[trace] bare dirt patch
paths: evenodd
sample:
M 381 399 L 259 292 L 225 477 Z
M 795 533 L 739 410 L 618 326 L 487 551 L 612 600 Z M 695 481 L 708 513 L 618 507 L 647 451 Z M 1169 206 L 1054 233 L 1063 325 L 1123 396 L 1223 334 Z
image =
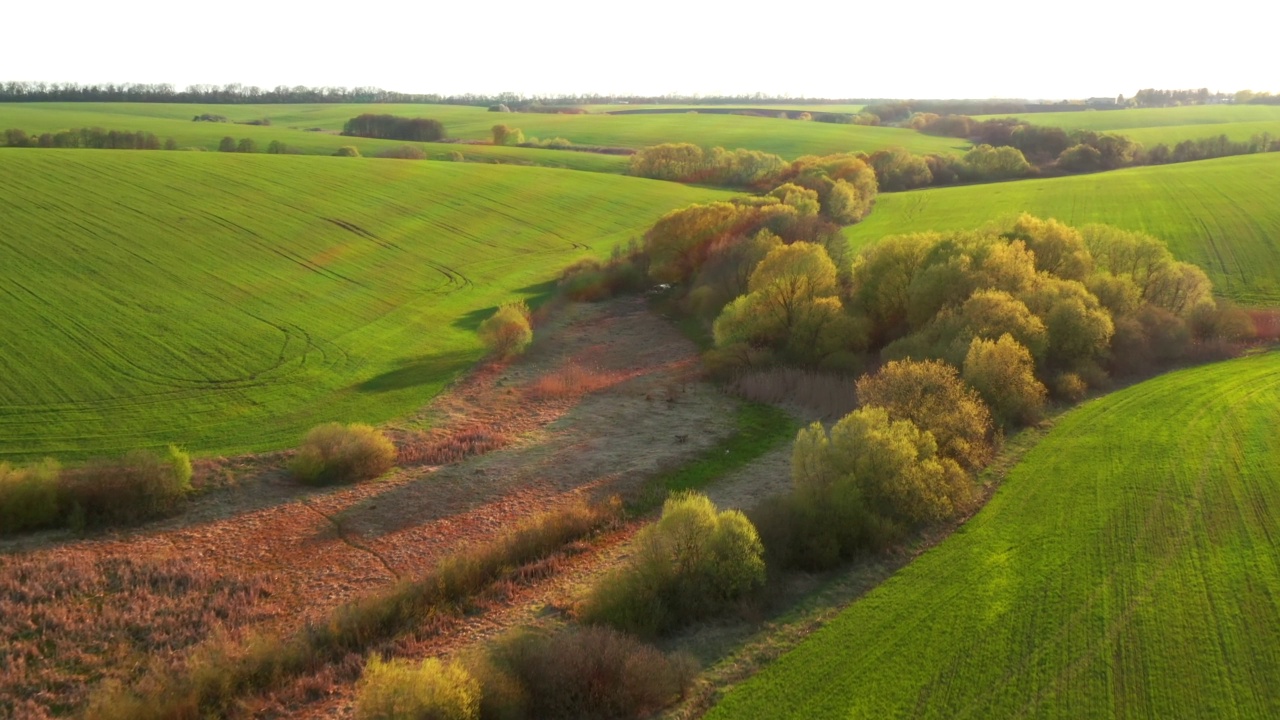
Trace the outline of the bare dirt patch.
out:
M 632 492 L 658 470 L 683 464 L 732 432 L 735 401 L 696 379 L 697 348 L 635 298 L 594 305 L 570 305 L 546 327 L 526 358 L 509 365 L 484 364 L 458 382 L 417 416 L 389 428 L 404 453 L 402 469 L 377 482 L 326 491 L 302 489 L 279 469 L 286 454 L 202 461 L 199 482 L 207 490 L 183 516 L 130 531 L 81 539 L 55 532 L 0 543 L 0 588 L 16 584 L 19 573 L 55 576 L 72 557 L 78 566 L 101 569 L 136 560 L 189 569 L 196 579 L 156 589 L 174 617 L 187 617 L 186 628 L 170 654 L 157 653 L 155 639 L 122 637 L 111 652 L 80 652 L 74 662 L 63 662 L 58 649 L 71 641 L 93 648 L 93 638 L 69 633 L 72 625 L 92 634 L 94 604 L 83 599 L 86 592 L 108 604 L 127 605 L 138 592 L 133 586 L 107 583 L 101 590 L 55 594 L 39 600 L 50 612 L 75 618 L 64 626 L 47 626 L 40 642 L 25 648 L 28 669 L 45 662 L 56 670 L 34 672 L 15 666 L 7 672 L 0 711 L 27 718 L 83 704 L 92 684 L 104 679 L 133 680 L 146 663 L 178 659 L 178 650 L 214 633 L 249 628 L 286 632 L 323 617 L 344 602 L 430 568 L 439 558 L 465 545 L 487 540 L 525 518 L 588 494 L 598 497 Z M 505 622 L 500 608 L 530 608 L 527 597 L 543 578 L 534 578 L 489 601 L 497 614 L 469 630 L 464 618 L 456 636 L 464 640 Z M 198 587 L 247 587 L 234 612 L 213 612 Z M 597 567 L 603 552 L 626 536 L 628 531 L 559 560 L 565 569 Z M 463 447 L 479 433 L 490 439 L 458 455 L 469 459 L 442 467 L 430 464 L 432 448 Z M 325 677 L 300 680 L 303 697 L 327 698 Z M 33 600 L 16 594 L 6 612 L 27 612 Z M 423 650 L 439 651 L 435 640 L 421 640 Z M 19 631 L 6 630 L 6 644 Z

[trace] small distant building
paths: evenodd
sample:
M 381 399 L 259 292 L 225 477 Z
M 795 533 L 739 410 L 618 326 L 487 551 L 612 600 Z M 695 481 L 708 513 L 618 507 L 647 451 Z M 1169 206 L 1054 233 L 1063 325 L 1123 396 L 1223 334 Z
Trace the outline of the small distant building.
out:
M 1094 97 L 1086 99 L 1085 104 L 1090 107 L 1117 107 L 1117 102 L 1116 98 L 1110 97 Z

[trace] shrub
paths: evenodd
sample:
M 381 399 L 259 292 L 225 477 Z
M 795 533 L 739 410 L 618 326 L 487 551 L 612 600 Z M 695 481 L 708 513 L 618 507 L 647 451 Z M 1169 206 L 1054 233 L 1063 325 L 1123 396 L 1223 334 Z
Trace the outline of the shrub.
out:
M 236 147 L 236 152 L 243 153 L 255 153 L 257 150 L 256 142 L 250 138 L 244 138 L 239 141 Z
M 525 631 L 513 633 L 497 641 L 478 664 L 486 666 L 476 673 L 483 678 L 482 717 L 576 720 L 602 720 L 647 717 L 681 697 L 691 684 L 696 670 L 694 662 L 684 656 L 671 657 L 634 638 L 606 627 L 574 628 L 551 635 Z
M 81 467 L 62 472 L 59 494 L 60 511 L 65 513 L 73 527 L 91 525 L 128 524 L 171 514 L 177 510 L 185 496 L 191 489 L 192 468 L 188 454 L 171 445 L 164 456 L 149 450 L 135 450 L 119 458 L 93 460 Z
M 491 317 L 482 322 L 477 331 L 482 342 L 493 352 L 500 357 L 506 358 L 522 353 L 532 341 L 532 330 L 530 322 L 530 311 L 523 301 L 501 305 Z
M 636 536 L 637 551 L 629 563 L 597 584 L 583 607 L 583 618 L 588 622 L 605 624 L 649 637 L 719 611 L 764 582 L 763 549 L 756 530 L 739 510 L 719 511 L 705 495 L 689 492 L 674 495 L 665 502 L 661 519 Z
M 451 151 L 448 155 L 449 161 L 456 162 L 461 162 L 465 161 L 465 156 L 461 152 L 455 151 Z
M 339 423 L 328 423 L 316 427 L 309 431 L 295 456 L 289 462 L 288 467 L 293 476 L 306 484 L 319 485 L 353 482 L 375 478 L 390 469 L 396 461 L 396 448 L 382 433 L 369 425 L 353 424 L 344 426 Z
M 59 467 L 55 460 L 47 459 L 39 464 L 16 468 L 8 463 L 0 463 L 0 534 L 53 526 L 59 523 L 58 493 Z
M 361 720 L 473 720 L 479 716 L 480 685 L 461 664 L 454 662 L 444 663 L 434 658 L 428 658 L 418 663 L 401 660 L 383 661 L 378 655 L 370 657 L 358 684 L 354 715 Z
M 955 460 L 968 469 L 979 469 L 990 459 L 993 449 L 990 440 L 992 423 L 989 409 L 975 391 L 964 384 L 955 368 L 938 361 L 906 361 L 889 362 L 876 374 L 862 377 L 857 383 L 858 397 L 863 404 L 881 407 L 895 420 L 909 420 L 922 430 L 929 431 L 936 441 L 940 454 Z
M 379 153 L 376 157 L 390 159 L 415 160 L 422 160 L 427 157 L 425 152 L 421 149 L 415 146 L 409 145 L 403 145 L 396 148 L 387 149 Z
M 1088 389 L 1088 385 L 1080 375 L 1070 372 L 1060 374 L 1053 378 L 1052 385 L 1055 396 L 1071 402 L 1077 402 L 1083 399 Z
M 237 144 L 235 138 L 226 135 L 220 142 L 218 149 L 219 152 L 235 152 L 237 148 Z
M 891 521 L 909 526 L 950 518 L 968 502 L 971 492 L 969 478 L 956 462 L 942 453 L 932 434 L 909 420 L 895 419 L 882 407 L 864 407 L 845 416 L 828 431 L 821 423 L 815 423 L 797 434 L 792 457 L 792 482 L 798 493 L 828 502 L 843 497 L 852 497 L 863 503 L 868 511 Z
M 335 156 L 342 157 L 361 157 L 361 154 L 356 146 L 341 146 L 334 154 Z
M 1006 333 L 995 341 L 974 337 L 964 363 L 963 378 L 982 396 L 998 419 L 1005 425 L 1030 424 L 1039 420 L 1043 412 L 1047 390 L 1036 378 L 1034 361 L 1029 350 Z

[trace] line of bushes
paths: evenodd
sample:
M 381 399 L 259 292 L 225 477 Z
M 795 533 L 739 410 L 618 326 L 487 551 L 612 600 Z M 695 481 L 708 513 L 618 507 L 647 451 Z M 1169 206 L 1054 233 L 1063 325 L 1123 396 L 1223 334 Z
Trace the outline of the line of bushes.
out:
M 335 610 L 326 620 L 308 626 L 290 637 L 265 636 L 211 642 L 190 656 L 183 669 L 173 671 L 155 670 L 132 688 L 102 687 L 85 716 L 94 720 L 183 718 L 216 715 L 233 706 L 237 698 L 279 686 L 285 681 L 354 653 L 362 653 L 436 615 L 461 613 L 472 599 L 504 578 L 520 578 L 524 569 L 553 558 L 569 544 L 616 526 L 621 516 L 621 504 L 616 501 L 598 506 L 578 504 L 533 518 L 497 540 L 447 557 L 425 575 L 402 582 L 384 592 L 360 598 Z
M 0 463 L 0 534 L 47 528 L 66 527 L 79 531 L 89 527 L 132 524 L 177 513 L 191 488 L 192 468 L 188 454 L 170 445 L 164 454 L 146 450 L 135 450 L 120 457 L 96 459 L 78 467 L 62 468 L 51 458 L 32 465 L 16 467 L 8 463 Z

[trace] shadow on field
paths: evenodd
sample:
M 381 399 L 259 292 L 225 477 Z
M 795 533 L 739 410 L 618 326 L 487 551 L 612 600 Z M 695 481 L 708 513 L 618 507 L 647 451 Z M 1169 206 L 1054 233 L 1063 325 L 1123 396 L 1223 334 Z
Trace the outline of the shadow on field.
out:
M 551 280 L 516 289 L 515 292 L 528 296 L 523 299 L 531 309 L 535 309 L 550 299 L 554 294 L 557 284 L 556 280 Z M 452 327 L 472 331 L 476 331 L 481 323 L 492 315 L 497 309 L 496 305 L 477 309 L 460 316 L 451 323 Z
M 366 393 L 378 393 L 395 391 L 440 381 L 443 376 L 450 375 L 465 367 L 476 359 L 475 353 L 453 352 L 403 360 L 400 367 L 377 376 L 357 385 L 356 390 Z

